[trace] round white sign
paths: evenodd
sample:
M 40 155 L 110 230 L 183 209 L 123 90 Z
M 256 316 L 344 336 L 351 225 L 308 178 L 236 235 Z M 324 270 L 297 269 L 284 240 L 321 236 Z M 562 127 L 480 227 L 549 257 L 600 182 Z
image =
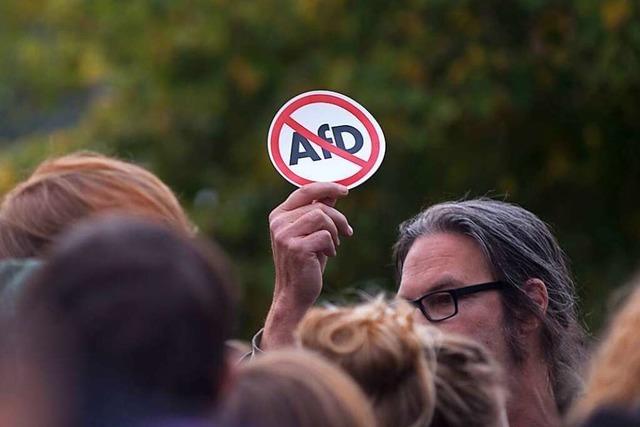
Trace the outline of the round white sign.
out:
M 353 188 L 363 183 L 376 172 L 382 162 L 385 152 L 385 139 L 381 128 L 373 116 L 361 105 L 348 97 L 338 93 L 329 91 L 310 91 L 297 96 L 286 103 L 275 116 L 270 126 L 267 144 L 271 161 L 282 176 L 295 185 L 300 186 L 313 182 L 335 182 Z

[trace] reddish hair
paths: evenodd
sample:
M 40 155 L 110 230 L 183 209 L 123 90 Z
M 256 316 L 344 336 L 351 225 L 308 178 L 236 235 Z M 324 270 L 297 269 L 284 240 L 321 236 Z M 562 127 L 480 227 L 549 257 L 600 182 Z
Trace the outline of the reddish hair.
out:
M 118 212 L 165 224 L 187 234 L 193 234 L 193 228 L 173 192 L 159 179 L 146 169 L 131 163 L 90 152 L 80 152 L 44 161 L 28 179 L 18 185 L 5 196 L 0 207 L 0 258 L 14 258 L 35 257 L 41 255 L 58 235 L 79 220 L 98 214 Z
M 578 424 L 594 414 L 600 409 L 614 407 L 631 411 L 640 408 L 640 350 L 640 335 L 637 331 L 640 327 L 640 274 L 632 280 L 632 290 L 624 305 L 612 315 L 605 336 L 592 358 L 587 374 L 586 386 L 582 397 L 574 406 L 568 417 L 570 425 Z

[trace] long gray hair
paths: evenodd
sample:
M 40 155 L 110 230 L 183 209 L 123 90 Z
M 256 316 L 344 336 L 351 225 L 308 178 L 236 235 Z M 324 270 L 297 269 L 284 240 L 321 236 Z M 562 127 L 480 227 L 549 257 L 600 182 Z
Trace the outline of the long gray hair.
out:
M 432 206 L 400 225 L 398 239 L 394 247 L 394 255 L 398 282 L 401 277 L 404 261 L 415 240 L 421 236 L 442 232 L 463 234 L 475 240 L 489 262 L 495 279 L 503 281 L 509 285 L 501 294 L 505 317 L 506 338 L 513 359 L 520 364 L 527 356 L 527 350 L 517 338 L 517 323 L 533 315 L 541 320 L 541 340 L 545 358 L 549 367 L 549 377 L 559 411 L 563 414 L 583 385 L 579 373 L 585 357 L 585 333 L 577 318 L 577 296 L 565 255 L 546 224 L 533 214 L 517 205 L 485 198 L 455 202 L 446 202 Z M 547 310 L 543 313 L 538 306 L 522 289 L 525 282 L 533 278 L 540 279 L 546 284 L 549 300 Z

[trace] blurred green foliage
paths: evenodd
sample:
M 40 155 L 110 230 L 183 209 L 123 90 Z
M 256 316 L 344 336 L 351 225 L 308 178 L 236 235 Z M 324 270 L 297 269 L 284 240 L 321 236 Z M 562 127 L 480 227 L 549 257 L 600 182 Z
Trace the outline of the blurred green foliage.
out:
M 310 89 L 332 89 L 357 99 L 374 114 L 387 134 L 387 156 L 378 174 L 339 205 L 353 224 L 356 236 L 342 244 L 338 258 L 331 261 L 325 278 L 328 293 L 350 286 L 394 286 L 389 252 L 399 223 L 430 203 L 466 196 L 491 195 L 521 204 L 551 224 L 571 259 L 583 299 L 585 321 L 596 329 L 602 322 L 606 301 L 612 289 L 628 278 L 640 254 L 640 198 L 636 198 L 640 172 L 640 6 L 633 0 L 482 0 L 253 0 L 131 0 L 124 2 L 101 0 L 3 0 L 0 4 L 0 160 L 0 191 L 6 191 L 44 157 L 80 148 L 93 148 L 147 165 L 176 190 L 203 232 L 219 240 L 234 260 L 244 291 L 243 336 L 260 325 L 270 300 L 273 277 L 266 215 L 293 189 L 273 170 L 266 152 L 266 133 L 274 113 L 290 97 Z

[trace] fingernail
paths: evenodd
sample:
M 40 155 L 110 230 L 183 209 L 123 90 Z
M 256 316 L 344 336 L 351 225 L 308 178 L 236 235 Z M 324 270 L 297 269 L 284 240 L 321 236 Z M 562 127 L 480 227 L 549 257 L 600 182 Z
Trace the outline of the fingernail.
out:
M 351 236 L 352 236 L 354 232 L 353 228 L 349 225 L 348 228 L 348 235 Z

